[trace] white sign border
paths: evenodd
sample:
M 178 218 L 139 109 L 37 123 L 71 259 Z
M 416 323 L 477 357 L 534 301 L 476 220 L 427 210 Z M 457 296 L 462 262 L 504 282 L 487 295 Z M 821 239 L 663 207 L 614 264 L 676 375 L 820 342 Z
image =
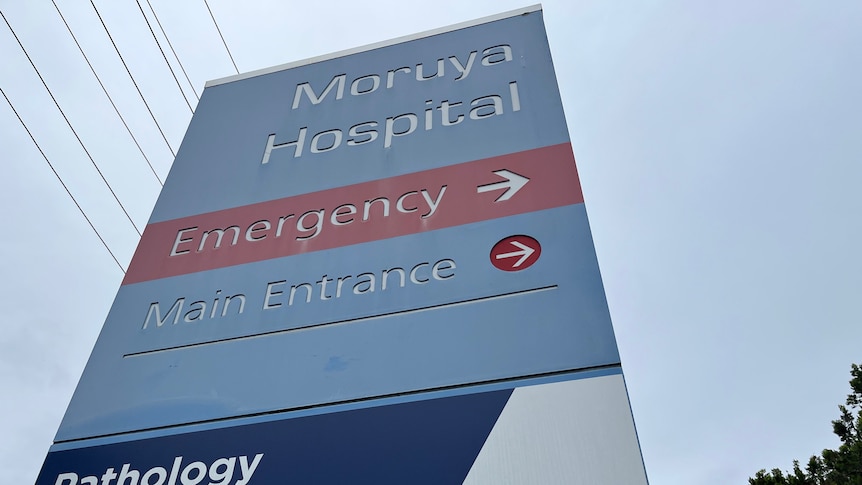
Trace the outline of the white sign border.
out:
M 205 88 L 229 83 L 281 71 L 328 60 L 420 39 L 467 28 L 495 21 L 543 10 L 540 3 L 530 6 L 460 23 L 375 43 L 310 58 L 217 79 L 206 82 Z

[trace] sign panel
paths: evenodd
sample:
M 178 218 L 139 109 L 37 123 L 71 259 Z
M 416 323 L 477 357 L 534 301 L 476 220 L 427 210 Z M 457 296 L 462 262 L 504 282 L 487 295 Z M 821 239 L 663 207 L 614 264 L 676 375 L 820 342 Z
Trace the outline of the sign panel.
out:
M 534 7 L 435 32 L 209 83 L 203 94 L 145 232 L 60 427 L 42 474 L 46 483 L 90 483 L 89 477 L 124 473 L 140 483 L 197 483 L 207 477 L 215 483 L 268 483 L 287 472 L 263 456 L 288 456 L 309 435 L 355 440 L 368 452 L 414 454 L 403 462 L 413 473 L 430 467 L 428 445 L 457 454 L 430 483 L 454 483 L 475 472 L 479 454 L 514 395 L 535 396 L 520 389 L 565 388 L 581 397 L 596 379 L 609 379 L 630 423 L 619 360 L 539 8 Z M 342 459 L 366 470 L 376 461 L 346 451 Z M 369 423 L 387 430 L 374 445 L 365 444 Z M 632 423 L 618 434 L 638 450 Z M 437 437 L 427 443 L 411 442 L 421 428 Z M 402 482 L 390 462 L 389 483 Z M 449 445 L 464 440 L 459 452 Z

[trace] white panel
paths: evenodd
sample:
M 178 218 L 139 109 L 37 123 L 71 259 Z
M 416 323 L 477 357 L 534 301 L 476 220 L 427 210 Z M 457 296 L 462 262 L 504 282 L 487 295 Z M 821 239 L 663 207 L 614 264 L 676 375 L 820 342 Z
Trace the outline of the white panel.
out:
M 537 484 L 593 485 L 602 484 L 645 485 L 647 481 L 622 375 L 600 377 L 519 388 L 515 389 L 473 466 L 464 483 L 468 485 Z

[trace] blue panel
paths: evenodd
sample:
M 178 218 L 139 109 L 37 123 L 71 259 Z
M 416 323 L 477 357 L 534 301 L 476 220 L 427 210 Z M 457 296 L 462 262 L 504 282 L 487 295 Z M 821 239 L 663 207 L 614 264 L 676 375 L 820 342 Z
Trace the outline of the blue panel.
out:
M 617 351 L 583 205 L 576 205 L 466 226 L 122 287 L 98 342 L 110 342 L 95 349 L 56 438 L 65 440 L 392 394 L 619 363 Z M 318 297 L 276 309 L 262 310 L 267 282 L 285 279 L 293 283 L 318 281 L 323 274 L 335 276 L 436 261 L 448 258 L 458 263 L 451 278 L 421 285 L 409 284 L 371 293 L 321 301 Z M 245 293 L 248 297 L 244 314 L 142 330 L 149 303 L 156 301 L 171 303 L 178 297 L 207 299 L 220 288 L 224 294 Z M 488 255 L 495 242 L 514 233 L 530 234 L 543 244 L 542 256 L 534 266 L 514 274 L 492 267 Z M 122 354 L 236 337 L 432 306 L 436 309 L 356 321 L 123 358 Z
M 584 206 L 576 204 L 434 230 L 376 241 L 126 285 L 119 292 L 55 438 L 60 442 L 402 394 L 559 373 L 620 363 Z M 540 11 L 412 41 L 212 87 L 206 88 L 151 220 L 160 221 L 564 143 L 568 138 Z M 541 258 L 524 271 L 506 272 L 493 267 L 488 254 L 499 240 L 520 233 L 542 243 Z M 420 127 L 385 147 L 382 132 L 375 141 L 351 147 L 347 142 L 349 126 L 372 120 L 381 133 L 387 120 L 414 112 Z M 315 133 L 338 128 L 344 137 L 339 148 L 312 154 Z M 294 157 L 295 148 L 276 148 L 265 165 L 261 164 L 270 133 L 276 144 L 289 142 L 307 128 L 302 157 Z M 500 114 L 469 116 L 471 104 L 487 104 L 489 95 L 499 96 Z M 330 295 L 339 277 L 350 277 L 341 296 L 328 296 L 318 286 L 328 277 Z M 353 95 L 368 87 L 371 74 L 384 83 L 376 92 Z M 421 63 L 425 76 L 438 69 L 443 76 L 421 82 L 414 77 Z M 443 126 L 444 104 L 462 103 Z M 403 269 L 403 285 L 397 272 L 383 289 L 384 272 Z M 471 74 L 460 77 L 456 67 L 472 62 Z M 322 94 L 329 82 L 332 89 L 317 106 L 309 100 Z M 297 86 L 307 82 L 317 94 L 305 95 Z M 443 263 L 443 276 L 433 279 L 432 266 Z M 422 269 L 418 281 L 407 277 L 413 268 Z M 304 95 L 293 110 L 294 94 Z M 395 85 L 387 88 L 391 70 Z M 297 296 L 290 304 L 291 286 Z
M 569 138 L 540 11 L 460 30 L 205 89 L 150 221 L 155 222 L 443 166 L 567 142 Z M 347 147 L 348 129 L 359 122 L 376 121 L 381 131 L 386 119 L 407 113 L 415 113 L 420 123 L 415 133 L 395 139 L 390 148 L 384 148 L 382 132 L 375 142 Z M 261 163 L 269 133 L 276 135 L 275 144 L 295 141 L 301 128 L 308 128 L 305 144 L 319 131 L 342 129 L 344 137 L 339 148 L 314 155 L 307 146 L 299 158 L 293 158 L 293 148 L 274 150 L 267 166 Z M 463 105 L 451 109 L 452 118 L 469 112 L 471 100 L 490 95 L 504 97 L 503 114 L 475 121 L 468 117 L 454 126 L 441 126 L 439 105 L 443 100 Z M 304 98 L 295 111 L 292 107 L 297 85 L 307 82 L 319 96 L 334 76 L 346 74 L 343 98 L 335 100 L 335 88 L 316 106 Z M 381 86 L 374 92 L 357 96 L 350 95 L 350 85 L 355 78 L 374 74 L 381 76 Z M 512 48 L 512 61 L 482 66 L 483 50 L 504 44 Z M 444 76 L 426 81 L 415 80 L 416 64 L 424 64 L 426 77 L 435 72 L 438 59 L 444 59 Z M 465 66 L 472 51 L 476 53 L 470 74 L 456 81 L 458 73 L 450 56 Z M 509 82 L 518 82 L 521 109 L 514 113 L 509 97 Z M 388 71 L 410 66 L 411 73 L 396 72 L 392 88 L 386 89 Z M 425 109 L 434 108 L 432 129 L 425 130 Z
M 574 379 L 619 372 L 619 358 L 584 205 L 571 164 L 565 177 L 548 177 L 561 184 L 527 195 L 532 212 L 506 210 L 487 220 L 452 218 L 454 225 L 424 218 L 404 231 L 378 232 L 373 224 L 364 226 L 373 237 L 336 237 L 331 244 L 275 259 L 284 252 L 254 254 L 274 259 L 249 263 L 218 254 L 212 258 L 230 266 L 179 266 L 167 256 L 150 266 L 178 276 L 150 280 L 129 278 L 119 291 L 42 470 L 37 485 L 140 485 L 237 484 L 243 468 L 255 467 L 252 483 L 458 484 L 463 481 L 512 392 L 510 386 L 547 379 Z M 568 136 L 540 11 L 206 88 L 151 218 L 153 223 L 314 192 L 324 206 L 332 196 L 318 191 L 371 181 L 394 187 L 391 177 L 478 160 L 494 166 L 487 182 L 470 182 L 467 194 L 483 194 L 513 159 L 498 156 L 547 147 L 568 147 Z M 519 271 L 504 271 L 491 264 L 491 250 L 499 241 L 518 234 L 541 244 L 540 257 Z M 456 216 L 475 199 L 461 195 L 451 205 Z M 169 239 L 138 250 L 171 253 Z M 544 156 L 535 151 L 518 155 L 539 167 Z M 551 204 L 541 198 L 550 194 L 578 194 Z M 413 132 L 387 138 L 384 131 L 398 133 L 417 123 Z M 301 138 L 302 152 L 285 145 Z M 467 180 L 475 166 L 452 179 Z M 400 211 L 408 192 L 392 204 Z M 560 174 L 558 165 L 547 165 L 547 173 Z
M 119 475 L 124 468 L 138 471 L 141 478 L 156 466 L 165 469 L 152 471 L 148 483 L 159 483 L 160 476 L 168 477 L 174 468 L 180 478 L 173 482 L 163 482 L 179 485 L 185 468 L 197 462 L 216 473 L 201 482 L 232 485 L 241 479 L 241 459 L 250 465 L 257 454 L 261 455 L 250 484 L 296 483 L 301 484 L 457 484 L 463 481 L 512 392 L 508 390 L 495 391 L 405 403 L 168 436 L 49 453 L 36 485 L 58 485 L 58 475 L 73 473 L 82 481 L 87 475 L 100 479 L 110 467 Z M 225 473 L 231 458 L 235 460 L 231 476 Z M 219 473 L 225 474 L 224 481 L 214 479 Z M 193 479 L 196 475 L 193 467 L 187 474 Z

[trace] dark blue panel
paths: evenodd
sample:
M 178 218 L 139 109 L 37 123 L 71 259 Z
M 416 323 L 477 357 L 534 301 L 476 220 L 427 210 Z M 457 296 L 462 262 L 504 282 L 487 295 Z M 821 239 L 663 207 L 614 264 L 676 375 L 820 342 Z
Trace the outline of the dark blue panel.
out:
M 250 464 L 256 455 L 263 453 L 250 484 L 298 483 L 367 484 L 457 484 L 463 481 L 511 394 L 510 389 L 376 407 L 176 435 L 49 453 L 36 485 L 55 485 L 61 473 L 75 473 L 80 481 L 87 476 L 102 477 L 109 468 L 119 475 L 124 467 L 139 471 L 139 478 L 124 483 L 142 483 L 147 472 L 157 467 L 165 468 L 151 473 L 147 479 L 150 484 L 181 485 L 183 469 L 196 461 L 218 474 L 228 470 L 227 463 L 213 467 L 217 460 L 235 458 L 232 478 L 221 478 L 217 483 L 233 485 L 241 478 L 241 456 Z M 171 468 L 177 468 L 175 484 L 170 482 Z M 210 483 L 214 477 L 206 476 L 200 483 Z M 195 478 L 197 473 L 191 468 L 187 476 Z M 177 457 L 183 457 L 178 467 L 173 466 Z M 72 479 L 60 482 L 66 485 L 76 484 Z

